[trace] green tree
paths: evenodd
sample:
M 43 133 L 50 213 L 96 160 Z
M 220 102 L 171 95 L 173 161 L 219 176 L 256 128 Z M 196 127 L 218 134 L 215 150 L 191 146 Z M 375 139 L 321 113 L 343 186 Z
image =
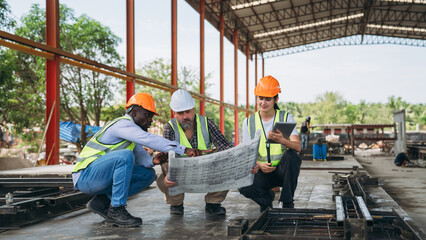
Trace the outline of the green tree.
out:
M 171 96 L 170 92 L 142 85 L 140 85 L 136 88 L 136 92 L 145 92 L 149 93 L 154 97 L 156 104 L 156 109 L 160 116 L 156 117 L 156 120 L 163 124 L 167 123 L 170 119 L 170 109 L 169 105 Z M 147 77 L 153 79 L 166 83 L 171 83 L 171 65 L 162 58 L 158 58 L 146 64 L 138 70 L 137 68 L 137 73 Z M 182 67 L 178 73 L 178 87 L 183 88 L 189 91 L 195 92 L 199 92 L 199 72 L 193 68 L 189 67 Z M 207 89 L 210 86 L 209 81 L 211 74 L 205 75 L 205 85 Z M 196 100 L 196 111 L 197 111 L 199 104 Z
M 12 28 L 16 25 L 16 22 L 10 15 L 11 12 L 9 6 L 6 1 L 7 0 L 0 0 L 0 30 L 8 30 Z
M 325 93 L 321 95 L 316 98 L 315 108 L 318 109 L 318 113 L 316 115 L 318 122 L 327 123 L 338 123 L 339 119 L 339 116 L 341 116 L 344 106 L 345 102 L 342 95 L 340 93 L 336 92 L 330 92 L 326 91 Z
M 61 109 L 64 114 L 60 115 L 63 120 L 71 120 L 82 124 L 81 139 L 83 144 L 86 140 L 85 127 L 92 119 L 95 125 L 99 126 L 102 107 L 112 100 L 113 94 L 118 88 L 118 80 L 98 73 L 65 64 L 61 64 Z M 85 15 L 76 17 L 73 10 L 64 5 L 60 5 L 60 45 L 63 50 L 100 62 L 117 67 L 121 67 L 120 63 L 121 59 L 115 48 L 121 40 L 115 35 L 111 31 L 108 27 L 103 26 L 98 22 Z M 34 4 L 27 15 L 23 17 L 22 21 L 23 25 L 16 30 L 17 35 L 39 42 L 45 43 L 45 10 Z M 17 73 L 28 72 L 29 77 L 22 80 L 27 81 L 36 81 L 39 83 L 38 88 L 44 90 L 44 69 L 45 63 L 44 58 L 40 60 L 36 57 L 24 54 L 18 54 L 18 64 L 20 68 Z M 33 63 L 31 68 L 25 65 L 29 63 Z

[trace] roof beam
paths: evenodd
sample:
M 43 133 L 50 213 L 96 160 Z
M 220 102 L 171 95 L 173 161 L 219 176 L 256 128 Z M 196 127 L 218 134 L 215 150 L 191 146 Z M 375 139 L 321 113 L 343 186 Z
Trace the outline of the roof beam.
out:
M 362 37 L 362 42 L 364 37 L 364 36 L 367 26 L 368 22 L 369 24 L 370 17 L 372 13 L 372 11 L 374 7 L 376 0 L 365 0 L 365 12 L 364 17 L 362 21 L 360 29 L 360 33 Z

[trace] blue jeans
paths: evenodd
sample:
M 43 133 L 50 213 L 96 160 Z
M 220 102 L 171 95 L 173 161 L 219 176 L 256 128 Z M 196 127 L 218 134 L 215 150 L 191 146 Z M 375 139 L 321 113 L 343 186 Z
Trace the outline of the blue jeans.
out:
M 111 206 L 116 207 L 126 205 L 127 198 L 137 193 L 151 185 L 155 179 L 155 170 L 151 168 L 147 168 L 135 164 L 135 159 L 133 151 L 126 149 L 113 151 L 102 156 L 90 164 L 86 169 L 82 170 L 81 174 L 76 185 L 79 190 L 84 193 L 93 195 L 106 194 L 111 200 Z
M 302 149 L 307 149 L 308 147 L 309 138 L 309 134 L 301 134 L 302 140 Z

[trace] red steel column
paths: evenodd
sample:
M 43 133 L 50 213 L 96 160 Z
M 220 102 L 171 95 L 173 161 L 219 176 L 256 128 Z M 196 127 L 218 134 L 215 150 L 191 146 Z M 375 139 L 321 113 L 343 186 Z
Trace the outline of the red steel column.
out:
M 134 31 L 135 27 L 134 22 L 134 0 L 127 0 L 126 15 L 127 25 L 126 23 L 127 35 L 127 56 L 126 71 L 133 73 L 135 72 L 135 60 L 134 62 L 135 56 L 135 38 Z M 133 79 L 133 82 L 126 81 L 126 102 L 134 95 L 135 91 L 135 82 Z
M 238 107 L 238 30 L 234 29 L 233 39 L 234 45 L 234 74 L 235 72 L 234 78 L 235 76 L 234 83 L 235 88 L 234 91 L 234 95 L 235 101 L 234 105 Z M 234 108 L 234 145 L 237 146 L 238 144 L 239 135 L 238 116 L 238 110 Z
M 249 43 L 247 40 L 245 48 L 246 60 L 246 109 L 249 110 Z M 249 115 L 248 111 L 247 113 L 246 111 L 246 117 L 250 116 Z
M 223 11 L 221 11 L 220 16 L 220 23 L 219 27 L 220 37 L 220 101 L 224 102 L 224 51 L 224 40 L 223 42 L 224 36 L 224 18 Z M 220 130 L 224 135 L 225 133 L 224 120 L 224 107 L 222 103 L 221 103 L 220 108 Z
M 172 51 L 171 58 L 172 60 L 171 65 L 171 83 L 173 86 L 177 86 L 177 0 L 171 0 L 172 6 L 171 12 L 172 18 L 172 47 L 171 45 Z
M 171 0 L 171 4 L 172 6 L 171 11 L 172 31 L 171 36 L 172 40 L 171 53 L 171 85 L 176 86 L 177 86 L 177 0 Z M 173 118 L 174 117 L 173 112 L 171 109 L 171 118 Z
M 49 165 L 54 165 L 59 163 L 59 131 L 60 109 L 60 57 L 56 54 L 54 60 L 46 60 L 46 130 L 47 128 L 46 137 L 46 163 Z M 47 45 L 56 48 L 60 48 L 59 25 L 59 0 L 46 0 L 46 41 Z M 48 119 L 51 114 L 51 120 Z
M 255 51 L 255 88 L 257 85 L 257 51 Z M 255 110 L 257 113 L 257 98 L 255 95 Z
M 199 12 L 200 14 L 200 93 L 201 95 L 205 95 L 205 85 L 204 66 L 204 19 L 205 15 L 204 10 L 204 5 L 205 1 L 204 0 L 200 0 Z M 200 100 L 200 115 L 205 115 L 205 102 L 204 100 Z

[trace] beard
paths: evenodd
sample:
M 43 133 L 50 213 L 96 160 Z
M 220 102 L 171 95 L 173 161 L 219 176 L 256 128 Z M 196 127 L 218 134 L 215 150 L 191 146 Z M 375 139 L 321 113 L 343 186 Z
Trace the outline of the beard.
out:
M 182 129 L 186 130 L 190 128 L 192 125 L 192 121 L 189 119 L 184 119 L 180 122 L 179 123 L 182 128 Z

